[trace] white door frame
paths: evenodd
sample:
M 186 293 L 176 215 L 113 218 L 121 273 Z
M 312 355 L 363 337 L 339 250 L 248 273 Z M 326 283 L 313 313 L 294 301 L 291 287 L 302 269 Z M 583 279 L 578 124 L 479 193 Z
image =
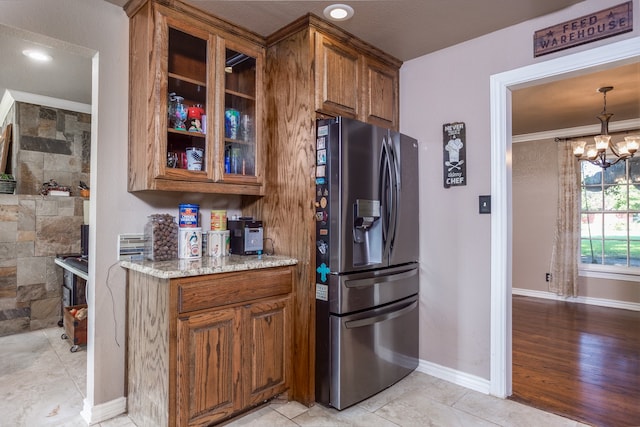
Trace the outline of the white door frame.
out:
M 607 45 L 523 67 L 491 76 L 490 82 L 491 138 L 491 188 L 493 211 L 491 221 L 491 341 L 490 394 L 504 398 L 512 394 L 512 327 L 511 306 L 512 284 L 512 185 L 511 162 L 512 139 L 511 126 L 511 90 L 598 71 L 616 66 L 637 62 L 640 58 L 640 36 Z

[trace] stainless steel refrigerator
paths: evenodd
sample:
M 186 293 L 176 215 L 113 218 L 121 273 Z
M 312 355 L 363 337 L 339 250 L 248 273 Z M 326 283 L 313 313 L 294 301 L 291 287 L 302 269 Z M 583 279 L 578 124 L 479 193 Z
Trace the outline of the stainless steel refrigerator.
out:
M 419 221 L 418 212 L 418 145 L 416 140 L 400 133 L 343 117 L 317 121 L 316 160 L 316 401 L 341 410 L 369 397 L 398 381 L 415 369 L 418 364 Z

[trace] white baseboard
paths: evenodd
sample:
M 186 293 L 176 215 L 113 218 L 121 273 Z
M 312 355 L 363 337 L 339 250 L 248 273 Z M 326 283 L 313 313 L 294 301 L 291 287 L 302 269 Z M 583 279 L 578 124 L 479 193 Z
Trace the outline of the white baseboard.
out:
M 490 381 L 486 379 L 482 378 L 433 363 L 428 361 L 420 360 L 419 364 L 416 370 L 432 376 L 475 391 L 486 394 L 490 394 Z
M 546 299 L 567 301 L 568 302 L 581 303 L 591 305 L 613 308 L 624 309 L 634 311 L 640 311 L 640 303 L 637 303 L 599 298 L 585 297 L 577 296 L 579 297 L 573 297 L 559 296 L 554 293 L 546 291 L 533 290 L 518 288 L 512 288 L 512 294 L 515 295 L 526 296 Z
M 87 423 L 89 425 L 94 425 L 115 417 L 126 412 L 126 397 L 121 397 L 98 405 L 93 406 L 92 407 L 85 397 L 84 402 L 84 407 L 80 414 Z

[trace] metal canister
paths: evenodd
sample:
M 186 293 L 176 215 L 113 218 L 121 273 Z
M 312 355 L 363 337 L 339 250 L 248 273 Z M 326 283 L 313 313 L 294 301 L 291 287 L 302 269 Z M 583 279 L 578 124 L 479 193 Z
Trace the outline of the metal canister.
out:
M 226 210 L 211 210 L 211 230 L 214 231 L 227 230 L 227 214 Z
M 195 204 L 179 204 L 179 228 L 194 228 L 198 226 L 199 205 Z
M 208 234 L 208 255 L 212 257 L 220 257 L 229 255 L 230 239 L 230 233 L 227 229 L 223 231 L 210 231 Z
M 181 259 L 197 259 L 202 257 L 202 235 L 201 228 L 197 227 L 195 228 L 180 228 L 178 238 L 178 257 Z

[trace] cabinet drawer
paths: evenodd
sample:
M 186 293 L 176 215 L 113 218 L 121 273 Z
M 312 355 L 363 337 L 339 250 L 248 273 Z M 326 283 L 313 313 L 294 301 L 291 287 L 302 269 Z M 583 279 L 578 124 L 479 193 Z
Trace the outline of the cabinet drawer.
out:
M 178 280 L 178 312 L 181 313 L 239 303 L 267 297 L 290 293 L 292 289 L 292 269 L 288 267 L 274 268 L 201 276 Z

